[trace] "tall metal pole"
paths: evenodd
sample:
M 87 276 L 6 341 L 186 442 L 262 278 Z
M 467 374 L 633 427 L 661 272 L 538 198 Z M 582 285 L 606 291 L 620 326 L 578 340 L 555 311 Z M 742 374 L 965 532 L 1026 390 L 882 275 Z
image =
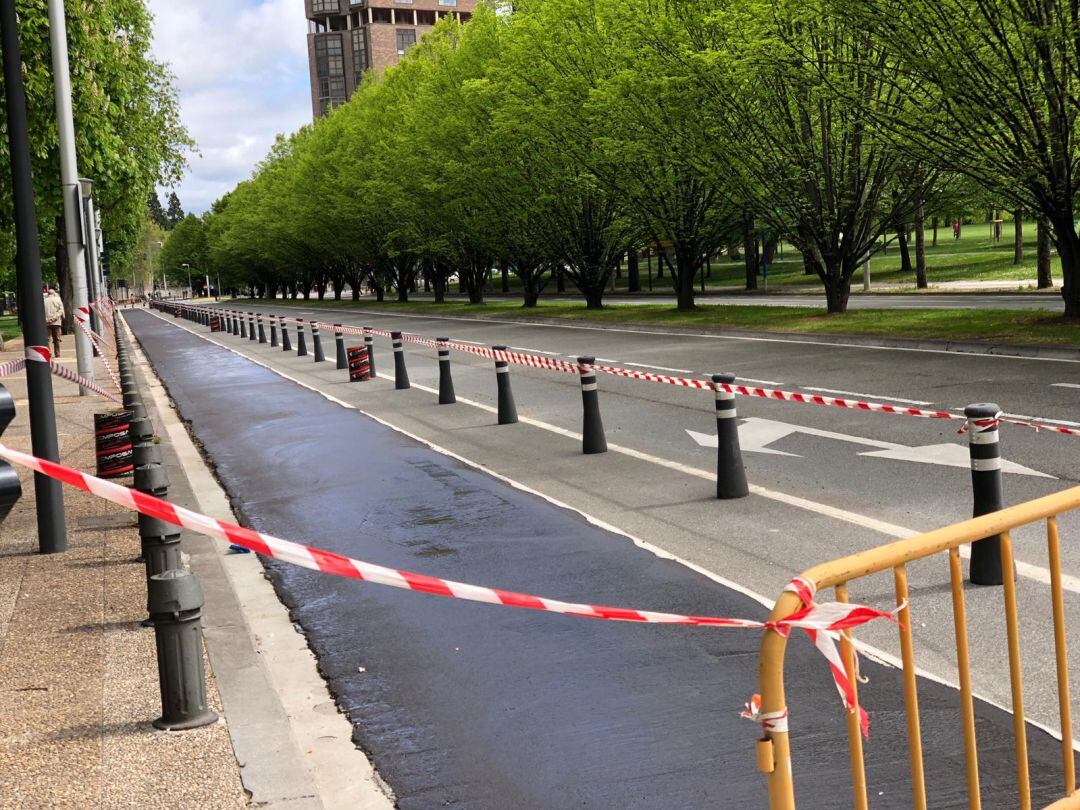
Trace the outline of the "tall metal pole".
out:
M 81 200 L 76 156 L 65 18 L 63 0 L 48 0 L 48 8 L 52 65 L 54 77 L 55 100 L 59 141 L 59 150 L 66 246 L 72 290 L 72 300 L 76 308 L 89 306 L 86 280 L 85 245 L 92 237 L 92 233 L 83 233 L 80 239 Z M 81 329 L 75 329 L 74 337 L 79 375 L 90 381 L 94 381 L 92 348 L 88 338 Z M 80 386 L 80 396 L 90 395 L 91 391 Z
M 92 182 L 83 178 L 80 183 L 86 239 L 85 243 L 86 249 L 86 275 L 89 292 L 95 302 L 101 298 L 99 283 L 99 261 L 97 239 L 98 232 L 92 194 Z M 102 330 L 97 313 L 91 308 L 91 321 L 93 330 L 100 334 Z
M 33 194 L 25 90 L 23 85 L 15 6 L 15 0 L 0 0 L 0 45 L 2 49 L 8 138 L 10 153 L 17 247 L 16 266 L 24 342 L 27 347 L 45 347 L 47 343 L 40 264 L 39 240 Z M 33 455 L 58 463 L 59 457 L 50 367 L 48 363 L 33 361 L 26 364 Z M 35 472 L 35 491 L 40 553 L 66 552 L 67 544 L 62 492 L 60 482 Z

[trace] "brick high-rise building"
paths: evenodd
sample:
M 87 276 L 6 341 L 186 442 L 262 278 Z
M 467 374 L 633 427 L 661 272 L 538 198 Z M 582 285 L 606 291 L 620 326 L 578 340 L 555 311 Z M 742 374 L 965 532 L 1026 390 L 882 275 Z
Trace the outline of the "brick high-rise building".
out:
M 428 31 L 444 16 L 453 15 L 464 21 L 468 20 L 477 0 L 304 0 L 308 22 L 308 49 L 313 115 L 317 118 L 350 98 L 367 69 L 380 70 L 396 63 L 419 38 Z

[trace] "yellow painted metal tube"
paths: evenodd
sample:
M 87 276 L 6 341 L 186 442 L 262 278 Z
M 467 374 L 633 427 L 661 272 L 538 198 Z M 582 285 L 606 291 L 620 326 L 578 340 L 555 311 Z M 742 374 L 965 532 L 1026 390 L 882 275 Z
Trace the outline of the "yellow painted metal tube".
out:
M 1068 651 L 1066 637 L 1063 590 L 1061 576 L 1060 544 L 1056 517 L 1047 519 L 1048 558 L 1050 573 L 1059 706 L 1060 728 L 1062 739 L 1063 771 L 1066 795 L 1076 792 L 1076 781 L 1071 718 L 1070 691 L 1068 676 Z
M 981 797 L 973 700 L 966 622 L 966 612 L 963 588 L 963 574 L 959 548 L 952 548 L 949 552 L 950 581 L 952 591 L 953 609 L 961 703 L 961 715 L 965 755 L 965 764 L 970 810 L 981 810 Z
M 1031 810 L 1029 767 L 1024 707 L 1016 590 L 1012 546 L 1010 532 L 1002 532 L 1001 537 L 1001 563 L 1003 575 L 1003 582 L 1011 689 L 1019 805 L 1022 810 Z
M 851 638 L 851 630 L 844 630 L 841 635 L 841 654 L 847 676 L 851 684 L 854 697 L 854 704 L 846 719 L 849 745 L 849 753 L 854 805 L 857 810 L 867 810 L 868 806 L 865 768 L 859 711 L 858 688 L 855 653 Z M 835 589 L 837 602 L 849 603 L 847 584 L 838 584 Z

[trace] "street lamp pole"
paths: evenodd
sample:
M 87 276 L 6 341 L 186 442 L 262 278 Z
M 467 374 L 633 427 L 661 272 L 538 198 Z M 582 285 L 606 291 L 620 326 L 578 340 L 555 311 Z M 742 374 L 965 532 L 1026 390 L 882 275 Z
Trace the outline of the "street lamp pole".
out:
M 38 347 L 47 353 L 44 305 L 41 290 L 40 250 L 33 191 L 25 91 L 22 77 L 15 0 L 0 0 L 0 45 L 2 49 L 8 136 L 17 247 L 16 266 L 25 347 Z M 33 455 L 57 463 L 59 456 L 50 364 L 36 361 L 26 362 L 26 371 Z M 67 551 L 67 541 L 61 482 L 35 472 L 35 494 L 40 553 L 53 553 Z
M 89 298 L 87 280 L 86 249 L 94 234 L 86 228 L 80 228 L 81 220 L 80 194 L 72 106 L 65 17 L 63 0 L 48 0 L 49 29 L 59 147 L 59 164 L 61 179 L 64 225 L 64 235 L 73 303 L 76 308 L 88 308 Z M 90 382 L 94 381 L 93 352 L 89 337 L 77 327 L 74 332 L 78 374 Z M 92 391 L 80 385 L 80 396 L 87 396 Z
M 185 262 L 180 265 L 187 269 L 188 280 L 189 284 L 189 294 L 191 298 L 194 298 L 194 293 L 192 285 L 191 274 L 191 267 L 189 263 Z

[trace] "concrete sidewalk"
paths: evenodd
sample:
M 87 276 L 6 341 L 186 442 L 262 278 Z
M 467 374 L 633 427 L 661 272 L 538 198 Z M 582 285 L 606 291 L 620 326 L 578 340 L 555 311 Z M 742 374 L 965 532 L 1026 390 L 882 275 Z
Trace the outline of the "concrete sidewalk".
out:
M 20 469 L 24 495 L 0 529 L 0 718 L 0 808 L 159 806 L 201 808 L 248 807 L 225 721 L 184 733 L 159 732 L 150 725 L 161 710 L 153 630 L 139 626 L 146 613 L 145 575 L 133 516 L 89 495 L 65 488 L 64 495 L 70 551 L 48 556 L 38 555 L 32 476 Z M 115 407 L 97 397 L 79 398 L 76 385 L 53 377 L 62 461 L 85 471 L 94 467 L 93 414 Z M 30 451 L 25 377 L 20 373 L 2 380 L 16 400 L 17 416 L 2 440 L 16 449 Z M 9 341 L 0 361 L 22 357 L 22 341 Z M 211 705 L 220 712 L 219 694 L 210 674 L 208 688 Z M 99 360 L 95 372 L 106 387 L 112 384 Z

